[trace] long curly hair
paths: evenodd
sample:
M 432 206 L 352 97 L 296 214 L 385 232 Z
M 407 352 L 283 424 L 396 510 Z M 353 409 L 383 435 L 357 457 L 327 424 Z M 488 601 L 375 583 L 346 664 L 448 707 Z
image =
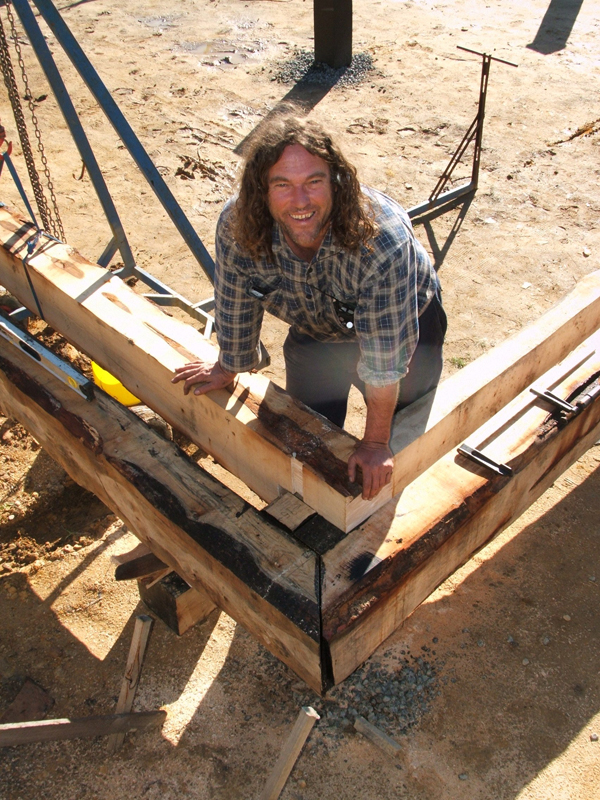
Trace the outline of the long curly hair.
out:
M 240 248 L 252 258 L 272 257 L 272 234 L 274 222 L 268 207 L 268 171 L 277 163 L 287 146 L 299 144 L 310 153 L 321 158 L 329 165 L 332 184 L 334 188 L 331 221 L 333 234 L 343 247 L 355 251 L 362 245 L 368 245 L 377 230 L 371 206 L 361 189 L 355 169 L 345 158 L 327 133 L 314 121 L 301 119 L 293 115 L 284 115 L 270 121 L 251 143 L 241 178 L 240 189 L 231 222 L 233 234 Z

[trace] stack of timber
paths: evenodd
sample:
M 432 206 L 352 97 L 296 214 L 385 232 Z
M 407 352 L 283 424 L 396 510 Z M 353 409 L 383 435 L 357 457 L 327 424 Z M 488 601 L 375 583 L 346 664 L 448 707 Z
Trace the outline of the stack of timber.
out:
M 253 473 L 252 488 L 271 502 L 271 515 L 257 512 L 183 456 L 181 452 L 101 391 L 88 403 L 20 351 L 0 354 L 0 406 L 22 422 L 74 479 L 93 491 L 120 516 L 157 557 L 244 626 L 318 692 L 342 680 L 370 655 L 433 589 L 492 537 L 519 516 L 600 434 L 600 401 L 593 402 L 564 419 L 528 390 L 530 386 L 566 397 L 576 396 L 600 375 L 600 344 L 591 334 L 600 327 L 600 275 L 594 273 L 580 283 L 572 294 L 540 321 L 441 385 L 436 392 L 397 417 L 394 436 L 404 442 L 397 456 L 399 497 L 384 504 L 363 504 L 361 514 L 350 514 L 358 496 L 343 475 L 355 439 L 331 426 L 260 376 L 241 376 L 232 392 L 217 392 L 206 398 L 185 397 L 168 381 L 173 368 L 191 357 L 203 356 L 210 346 L 191 328 L 172 321 L 109 274 L 59 244 L 49 244 L 24 267 L 20 255 L 31 227 L 1 210 L 0 282 L 35 311 L 37 306 L 29 287 L 29 276 L 46 319 L 69 340 L 115 374 L 151 407 L 208 449 L 241 477 Z M 455 453 L 455 446 L 469 436 L 469 443 L 513 468 L 513 477 L 493 476 Z M 278 499 L 282 489 L 301 495 L 305 505 Z M 408 452 L 415 458 L 414 468 L 402 461 Z M 328 499 L 335 507 L 335 514 L 325 514 Z
M 23 265 L 27 241 L 36 233 L 31 224 L 5 207 L 0 209 L 0 283 L 32 311 L 40 314 L 75 346 L 117 377 L 134 395 L 202 447 L 267 502 L 272 502 L 285 490 L 297 495 L 311 508 L 345 533 L 355 528 L 435 462 L 597 329 L 600 316 L 600 274 L 594 273 L 582 281 L 571 295 L 538 323 L 497 348 L 445 382 L 443 391 L 432 392 L 396 417 L 392 439 L 395 456 L 394 480 L 373 501 L 362 500 L 360 486 L 348 481 L 347 462 L 357 440 L 295 400 L 262 375 L 239 375 L 233 388 L 212 392 L 207 397 L 183 396 L 181 385 L 170 384 L 174 369 L 192 359 L 215 360 L 216 350 L 192 326 L 174 321 L 108 271 L 89 262 L 67 245 L 46 240 Z

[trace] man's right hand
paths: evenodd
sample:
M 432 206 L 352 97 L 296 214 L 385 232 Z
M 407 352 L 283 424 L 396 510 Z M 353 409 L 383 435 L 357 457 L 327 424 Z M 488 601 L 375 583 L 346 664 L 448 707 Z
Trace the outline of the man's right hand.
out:
M 194 390 L 194 395 L 201 395 L 213 390 L 222 388 L 230 384 L 235 378 L 237 373 L 232 373 L 224 370 L 218 362 L 213 364 L 201 361 L 195 361 L 175 369 L 175 376 L 172 380 L 173 384 L 181 381 L 185 381 L 183 388 L 185 396 L 189 393 L 193 386 L 198 384 Z

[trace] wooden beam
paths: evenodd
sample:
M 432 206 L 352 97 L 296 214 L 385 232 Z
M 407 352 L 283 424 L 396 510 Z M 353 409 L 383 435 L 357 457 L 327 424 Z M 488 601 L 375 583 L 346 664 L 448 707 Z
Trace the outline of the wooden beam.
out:
M 348 500 L 360 495 L 360 486 L 348 482 L 347 461 L 357 439 L 328 423 L 259 374 L 240 374 L 232 388 L 212 392 L 207 396 L 183 395 L 182 386 L 170 384 L 175 368 L 193 359 L 216 360 L 217 351 L 195 328 L 171 318 L 108 271 L 89 262 L 71 248 L 60 243 L 46 241 L 23 266 L 27 240 L 36 232 L 29 222 L 9 212 L 8 208 L 0 208 L 0 283 L 36 314 L 39 306 L 45 319 L 74 345 L 118 378 L 133 394 L 204 449 L 269 503 L 284 490 L 300 493 L 304 502 L 344 530 Z
M 142 579 L 138 581 L 138 586 L 140 597 L 145 604 L 155 615 L 178 635 L 182 635 L 195 624 L 204 620 L 215 610 L 216 606 L 204 592 L 189 586 L 176 572 L 172 571 L 167 576 L 162 577 L 157 583 L 153 580 Z
M 580 414 L 561 424 L 551 413 L 551 407 L 526 390 L 508 408 L 474 434 L 471 441 L 485 446 L 485 452 L 497 461 L 510 464 L 514 472 L 513 478 L 496 476 L 451 451 L 404 490 L 400 498 L 379 511 L 324 556 L 322 594 L 323 636 L 328 644 L 335 684 L 351 674 L 410 614 L 444 580 L 533 503 L 600 436 L 600 399 L 593 402 Z M 600 338 L 596 336 L 580 350 L 547 374 L 556 395 L 565 398 L 600 374 Z M 582 364 L 581 351 L 589 353 Z
M 324 63 L 333 68 L 338 69 L 350 65 L 352 58 L 352 41 L 353 15 L 352 0 L 314 0 L 314 41 L 315 61 Z
M 433 392 L 397 414 L 393 423 L 392 444 L 395 460 L 392 494 L 396 495 L 443 454 L 462 442 L 527 387 L 563 359 L 600 327 L 600 270 L 583 277 L 566 298 L 539 319 L 448 378 Z
M 173 443 L 167 442 L 117 402 L 99 390 L 91 403 L 86 401 L 15 347 L 9 359 L 4 350 L 0 356 L 0 406 L 23 424 L 76 481 L 97 494 L 158 557 L 240 623 L 318 692 L 322 691 L 325 679 L 321 670 L 317 556 L 310 549 L 298 543 L 183 455 Z
M 0 747 L 9 747 L 38 742 L 55 741 L 76 738 L 94 737 L 101 735 L 110 735 L 132 731 L 144 731 L 162 726 L 167 716 L 166 711 L 159 711 L 142 712 L 96 716 L 71 720 L 67 718 L 42 721 L 33 721 L 0 725 Z
M 135 621 L 134 630 L 129 652 L 124 676 L 116 708 L 116 714 L 129 713 L 132 707 L 140 677 L 147 644 L 153 622 L 152 618 L 146 615 L 138 615 Z M 111 735 L 108 742 L 109 752 L 114 754 L 123 744 L 125 735 L 122 731 Z
M 281 793 L 306 741 L 314 725 L 321 718 L 312 707 L 302 707 L 295 724 L 285 744 L 269 778 L 261 796 L 261 800 L 277 800 Z
M 213 456 L 265 500 L 272 503 L 284 490 L 300 496 L 303 502 L 346 533 L 373 514 L 452 447 L 456 446 L 527 386 L 597 329 L 600 319 L 600 271 L 586 276 L 565 300 L 532 325 L 448 379 L 439 388 L 396 416 L 392 439 L 395 461 L 393 482 L 372 501 L 362 501 L 359 485 L 348 482 L 347 462 L 357 440 L 327 422 L 260 375 L 240 375 L 232 389 L 217 391 L 203 397 L 183 396 L 181 386 L 169 383 L 174 369 L 192 358 L 215 359 L 216 351 L 194 328 L 168 317 L 118 279 L 61 243 L 48 242 L 23 266 L 25 243 L 33 231 L 31 224 L 2 208 L 0 212 L 0 282 L 35 313 L 39 302 L 45 318 L 73 344 L 118 377 L 129 390 Z

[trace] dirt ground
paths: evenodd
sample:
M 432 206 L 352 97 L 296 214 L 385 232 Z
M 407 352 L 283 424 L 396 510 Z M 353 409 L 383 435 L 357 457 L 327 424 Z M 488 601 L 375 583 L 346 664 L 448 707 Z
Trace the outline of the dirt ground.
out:
M 313 47 L 312 3 L 299 1 L 179 0 L 62 2 L 61 11 L 211 253 L 217 216 L 234 185 L 242 142 L 276 105 L 294 98 L 336 135 L 364 181 L 410 206 L 425 200 L 476 112 L 481 59 L 456 49 L 457 44 L 519 64 L 492 64 L 479 189 L 471 203 L 416 229 L 439 268 L 449 323 L 444 369 L 448 375 L 538 317 L 572 289 L 578 278 L 599 267 L 598 200 L 600 115 L 597 93 L 600 18 L 592 3 L 538 0 L 354 1 L 354 52 L 374 65 L 361 83 L 303 88 L 279 79 Z M 518 521 L 440 587 L 373 656 L 361 672 L 321 700 L 226 615 L 217 613 L 178 639 L 160 621 L 154 625 L 135 709 L 167 709 L 163 732 L 130 736 L 117 756 L 108 756 L 105 738 L 5 749 L 0 754 L 0 799 L 257 798 L 301 704 L 311 703 L 322 715 L 284 791 L 283 800 L 415 799 L 590 800 L 600 794 L 600 689 L 598 653 L 600 447 L 593 447 Z M 0 416 L 0 715 L 29 675 L 53 696 L 52 717 L 79 717 L 114 710 L 136 615 L 144 611 L 133 585 L 114 582 L 115 555 L 131 550 L 137 540 L 108 509 L 74 483 L 21 427 Z M 196 302 L 210 295 L 211 287 L 52 35 L 44 28 L 116 203 L 138 263 Z M 31 48 L 20 40 L 68 242 L 94 260 L 111 237 L 97 200 Z M 397 697 L 408 698 L 405 711 L 388 727 L 403 748 L 396 764 L 353 731 L 344 712 L 352 705 L 363 709 L 385 680 Z M 273 359 L 269 376 L 281 383 L 283 325 L 270 321 L 263 334 Z M 24 179 L 25 169 L 5 91 L 0 92 L 0 116 L 14 145 L 14 162 Z M 361 402 L 355 396 L 348 428 L 359 435 L 363 419 Z M 0 200 L 22 207 L 5 170 Z M 458 168 L 454 186 L 469 176 L 469 165 Z

